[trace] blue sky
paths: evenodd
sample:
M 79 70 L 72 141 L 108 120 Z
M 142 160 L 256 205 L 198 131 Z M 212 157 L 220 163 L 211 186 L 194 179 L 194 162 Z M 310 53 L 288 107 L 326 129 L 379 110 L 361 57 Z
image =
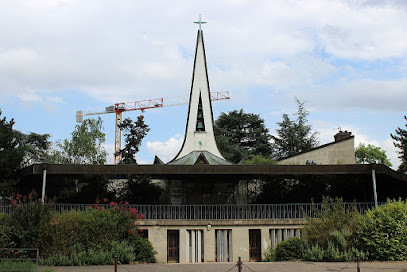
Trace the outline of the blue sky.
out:
M 102 109 L 117 102 L 134 101 L 161 97 L 188 96 L 190 87 L 197 26 L 193 24 L 201 13 L 207 24 L 203 26 L 211 91 L 230 91 L 231 100 L 213 102 L 215 119 L 220 113 L 242 108 L 247 112 L 260 114 L 272 134 L 283 113 L 295 113 L 294 96 L 305 102 L 310 112 L 309 121 L 318 132 L 321 144 L 332 141 L 338 127 L 352 131 L 359 142 L 383 147 L 396 167 L 399 163 L 389 134 L 404 123 L 403 115 L 407 114 L 407 1 L 324 0 L 291 1 L 283 0 L 192 1 L 68 0 L 0 0 L 0 107 L 5 117 L 16 119 L 15 128 L 25 132 L 50 133 L 53 141 L 69 137 L 75 126 L 75 110 L 91 110 Z M 139 154 L 139 162 L 150 163 L 156 154 L 165 161 L 172 159 L 180 147 L 185 129 L 187 105 L 146 111 L 143 115 L 151 128 Z M 103 115 L 107 152 L 113 153 L 114 115 Z M 135 119 L 139 112 L 127 112 L 124 116 Z

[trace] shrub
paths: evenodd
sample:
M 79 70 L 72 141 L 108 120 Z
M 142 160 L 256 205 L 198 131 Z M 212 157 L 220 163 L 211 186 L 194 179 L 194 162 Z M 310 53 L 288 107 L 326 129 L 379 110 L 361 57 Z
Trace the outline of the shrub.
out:
M 153 263 L 157 262 L 155 256 L 156 252 L 153 248 L 153 247 L 151 243 L 148 239 L 142 238 L 137 236 L 133 241 L 131 244 L 134 248 L 134 261 L 140 263 Z
M 35 264 L 31 262 L 23 261 L 25 262 L 11 261 L 3 261 L 5 262 L 0 262 L 0 271 L 10 271 L 17 272 L 32 271 L 36 271 L 36 264 Z
M 59 214 L 54 214 L 48 229 L 45 233 L 43 239 L 49 242 L 47 249 L 43 251 L 43 256 L 48 257 L 56 253 L 68 256 L 73 254 L 78 251 L 70 245 L 74 244 L 86 251 L 92 248 L 99 247 L 103 250 L 109 250 L 112 241 L 132 241 L 136 236 L 136 225 L 135 220 L 139 217 L 138 212 L 131 208 L 120 208 L 113 203 L 110 208 L 105 209 L 96 205 L 85 211 L 77 211 L 73 210 Z
M 46 265 L 55 266 L 68 266 L 75 265 L 73 266 L 94 265 L 114 265 L 114 257 L 117 256 L 119 261 L 123 264 L 127 264 L 131 262 L 134 258 L 134 248 L 128 242 L 124 241 L 120 242 L 112 241 L 108 250 L 104 249 L 100 246 L 95 246 L 85 249 L 78 245 L 73 245 L 70 254 L 59 253 L 42 260 L 41 262 Z
M 325 253 L 324 249 L 323 249 L 316 244 L 310 247 L 312 248 L 305 250 L 304 255 L 304 259 L 309 261 L 318 262 L 322 261 L 324 258 L 324 253 Z
M 269 246 L 266 251 L 264 255 L 264 261 L 267 262 L 272 262 L 276 261 L 276 250 L 271 246 Z
M 298 237 L 292 237 L 285 241 L 279 243 L 276 248 L 276 260 L 279 261 L 288 261 L 301 259 L 303 256 L 305 248 L 305 241 L 302 239 Z
M 338 247 L 336 247 L 331 243 L 329 243 L 327 249 L 323 249 L 317 245 L 310 246 L 312 247 L 306 250 L 305 251 L 304 256 L 304 260 L 317 262 L 324 261 L 343 261 L 352 262 L 356 260 L 359 255 L 360 260 L 367 260 L 368 256 L 368 252 L 360 251 L 358 249 L 353 247 L 345 251 L 340 251 Z
M 365 217 L 357 231 L 360 243 L 362 247 L 368 250 L 370 254 L 369 258 L 380 260 L 407 260 L 407 202 L 400 200 L 390 200 L 384 205 L 380 206 L 376 209 L 368 211 Z
M 10 247 L 25 248 L 38 248 L 42 250 L 44 246 L 40 239 L 40 235 L 49 223 L 51 216 L 51 204 L 42 204 L 40 199 L 36 199 L 36 193 L 35 192 L 28 194 L 28 197 L 23 197 L 17 194 L 11 201 L 13 208 L 12 212 L 7 216 L 5 218 L 5 223 L 10 231 L 8 233 L 8 237 L 9 241 L 13 241 L 9 245 Z
M 353 207 L 347 209 L 346 210 L 342 198 L 337 198 L 333 200 L 328 197 L 325 197 L 322 202 L 321 212 L 314 218 L 307 218 L 302 232 L 305 240 L 311 246 L 317 245 L 323 249 L 327 249 L 330 242 L 333 245 L 343 251 L 354 246 L 356 225 L 357 227 L 363 218 L 361 214 Z

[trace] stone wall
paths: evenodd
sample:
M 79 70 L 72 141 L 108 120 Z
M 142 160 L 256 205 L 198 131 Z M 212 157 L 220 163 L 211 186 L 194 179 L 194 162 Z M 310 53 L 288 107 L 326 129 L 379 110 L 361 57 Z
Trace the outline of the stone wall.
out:
M 158 262 L 167 262 L 167 236 L 168 230 L 174 230 L 179 231 L 179 263 L 187 263 L 191 262 L 190 235 L 188 231 L 195 230 L 202 230 L 204 262 L 216 262 L 218 254 L 216 233 L 220 231 L 229 231 L 230 235 L 230 257 L 229 262 L 236 262 L 240 256 L 243 262 L 249 262 L 249 230 L 260 230 L 261 238 L 261 252 L 262 260 L 267 249 L 270 245 L 274 247 L 280 242 L 294 236 L 300 237 L 300 231 L 305 221 L 304 219 L 269 219 L 263 220 L 167 220 L 141 220 L 139 228 L 148 230 L 148 238 L 157 252 L 156 258 Z M 195 262 L 193 258 L 192 262 Z
M 279 164 L 286 165 L 304 165 L 308 163 L 319 164 L 355 164 L 354 138 L 355 137 L 349 137 L 347 139 L 332 143 L 324 145 L 315 149 L 311 151 L 294 156 L 283 160 L 279 161 Z

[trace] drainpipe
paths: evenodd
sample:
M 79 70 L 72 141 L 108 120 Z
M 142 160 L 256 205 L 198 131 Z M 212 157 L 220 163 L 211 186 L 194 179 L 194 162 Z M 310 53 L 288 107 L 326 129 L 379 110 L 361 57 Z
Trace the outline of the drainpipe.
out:
M 376 209 L 378 205 L 377 197 L 376 182 L 376 176 L 375 171 L 376 163 L 371 163 L 370 166 L 371 164 L 372 172 L 372 176 L 373 190 L 375 206 Z
M 46 182 L 46 177 L 47 173 L 48 163 L 44 163 L 42 164 L 43 168 L 43 178 L 42 191 L 42 195 L 41 200 L 44 205 L 45 202 L 45 198 Z

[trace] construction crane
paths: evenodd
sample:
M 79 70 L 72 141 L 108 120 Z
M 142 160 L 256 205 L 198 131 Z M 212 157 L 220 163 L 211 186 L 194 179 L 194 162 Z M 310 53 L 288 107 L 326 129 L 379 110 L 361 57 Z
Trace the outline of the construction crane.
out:
M 121 157 L 117 154 L 121 147 L 121 131 L 118 126 L 122 123 L 122 113 L 126 111 L 132 111 L 139 110 L 143 112 L 148 109 L 161 108 L 161 107 L 174 106 L 188 104 L 188 97 L 174 97 L 151 99 L 139 101 L 132 102 L 128 102 L 116 103 L 112 106 L 106 107 L 104 111 L 94 111 L 96 112 L 88 111 L 87 112 L 81 111 L 76 111 L 76 122 L 83 122 L 84 115 L 85 116 L 107 114 L 114 113 L 116 114 L 115 123 L 115 140 L 114 153 L 115 157 L 114 162 L 116 164 L 120 161 Z M 225 91 L 225 92 L 210 92 L 211 101 L 216 101 L 221 100 L 230 99 L 229 92 Z

